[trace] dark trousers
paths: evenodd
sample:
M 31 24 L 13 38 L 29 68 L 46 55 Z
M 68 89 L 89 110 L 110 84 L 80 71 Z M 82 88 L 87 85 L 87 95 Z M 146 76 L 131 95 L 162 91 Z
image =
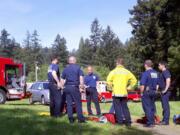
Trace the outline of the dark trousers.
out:
M 78 85 L 76 88 L 76 86 L 66 85 L 64 90 L 66 97 L 67 107 L 67 111 L 69 119 L 73 119 L 73 102 L 75 102 L 76 109 L 78 120 L 82 121 L 86 119 L 84 118 L 83 114 L 82 109 L 81 94 L 79 90 L 79 89 Z
M 153 124 L 154 124 L 154 117 L 156 112 L 155 101 L 156 95 L 155 91 L 145 91 L 143 94 L 142 99 L 142 103 L 143 109 L 147 118 L 147 123 L 148 125 Z
M 124 118 L 125 118 L 126 125 L 127 124 L 131 124 L 131 118 L 128 106 L 127 105 L 127 97 L 113 97 L 113 103 L 115 111 L 115 116 L 116 114 L 117 121 L 119 124 L 123 124 Z
M 93 101 L 95 105 L 97 115 L 100 115 L 101 113 L 99 102 L 98 97 L 98 93 L 96 88 L 87 88 L 86 92 L 87 106 L 88 114 L 93 114 L 91 108 L 91 101 Z
M 65 108 L 66 100 L 65 91 L 64 93 L 63 91 L 62 96 L 61 108 L 61 112 L 63 112 Z
M 168 123 L 169 123 L 170 111 L 169 100 L 171 93 L 169 90 L 168 92 L 164 94 L 161 96 L 161 100 L 163 111 L 163 120 L 161 121 Z
M 49 84 L 50 98 L 50 115 L 55 117 L 59 117 L 61 114 L 61 102 L 62 100 L 61 95 L 61 91 L 58 89 L 56 84 L 50 83 Z
M 115 113 L 114 106 L 112 103 L 110 110 L 109 109 L 109 113 Z

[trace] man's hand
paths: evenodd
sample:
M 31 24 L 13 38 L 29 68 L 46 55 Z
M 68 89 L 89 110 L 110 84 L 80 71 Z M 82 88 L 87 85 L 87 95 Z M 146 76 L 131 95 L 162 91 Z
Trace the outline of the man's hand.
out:
M 84 84 L 80 84 L 79 86 L 80 92 L 85 92 L 85 88 Z
M 57 84 L 57 87 L 60 89 L 62 89 L 63 86 L 62 85 L 59 81 Z
M 166 90 L 164 90 L 163 89 L 162 94 L 164 94 L 168 91 Z
M 132 88 L 133 87 L 129 86 L 127 88 L 128 91 L 132 90 Z
M 85 85 L 84 84 L 85 89 L 89 88 L 89 86 Z

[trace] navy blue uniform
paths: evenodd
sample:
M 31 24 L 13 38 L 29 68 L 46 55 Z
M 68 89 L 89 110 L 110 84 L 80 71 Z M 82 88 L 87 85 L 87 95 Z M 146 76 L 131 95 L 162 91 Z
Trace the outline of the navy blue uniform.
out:
M 150 69 L 146 71 L 142 74 L 140 82 L 140 86 L 141 85 L 145 86 L 144 92 L 142 98 L 142 103 L 143 109 L 147 118 L 147 124 L 149 125 L 154 124 L 154 116 L 156 112 L 155 101 L 157 85 L 158 85 L 158 74 L 155 70 L 151 69 Z
M 96 84 L 98 80 L 99 82 L 99 77 L 96 75 L 92 73 L 87 75 L 86 75 L 84 79 L 86 87 L 87 85 L 88 87 L 86 90 L 87 107 L 88 113 L 89 115 L 93 114 L 91 108 L 91 101 L 93 101 L 95 105 L 96 109 L 97 115 L 100 115 L 101 113 L 99 102 L 98 97 L 98 93 L 96 88 Z
M 65 84 L 65 88 L 64 90 L 66 98 L 67 104 L 67 110 L 68 116 L 70 121 L 73 120 L 73 102 L 75 102 L 76 108 L 78 119 L 80 121 L 84 121 L 85 119 L 82 113 L 82 109 L 81 94 L 79 90 L 80 78 L 80 76 L 83 76 L 83 73 L 79 66 L 75 64 L 69 64 L 64 70 L 62 73 L 62 79 L 66 80 Z
M 55 117 L 59 117 L 61 113 L 61 100 L 62 102 L 61 97 L 61 92 L 58 88 L 57 86 L 57 82 L 55 80 L 52 75 L 53 70 L 54 71 L 56 72 L 58 77 L 60 77 L 60 73 L 59 68 L 57 64 L 51 64 L 48 69 L 48 79 L 49 83 L 50 99 L 50 115 Z
M 163 120 L 161 120 L 167 124 L 169 124 L 170 110 L 169 104 L 169 100 L 171 93 L 169 89 L 167 92 L 161 95 L 161 100 L 163 111 Z M 163 71 L 162 72 L 160 75 L 159 82 L 159 86 L 161 90 L 161 91 L 165 90 L 166 84 L 166 79 L 171 78 L 171 74 L 170 74 L 169 70 L 165 69 L 167 70 Z

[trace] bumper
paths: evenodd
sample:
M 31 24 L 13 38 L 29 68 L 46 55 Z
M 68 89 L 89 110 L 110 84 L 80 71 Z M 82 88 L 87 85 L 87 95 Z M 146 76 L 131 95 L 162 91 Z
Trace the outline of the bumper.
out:
M 7 98 L 10 99 L 21 99 L 25 96 L 24 95 L 23 91 L 19 91 L 15 89 L 9 89 L 7 94 Z
M 23 98 L 23 94 L 8 94 L 8 99 L 22 99 Z

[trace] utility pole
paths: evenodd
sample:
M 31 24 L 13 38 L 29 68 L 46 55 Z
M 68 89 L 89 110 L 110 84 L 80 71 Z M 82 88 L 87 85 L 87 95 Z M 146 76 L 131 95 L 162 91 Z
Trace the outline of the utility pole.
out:
M 35 63 L 35 80 L 37 83 L 38 79 L 38 75 L 37 73 L 38 69 L 38 65 L 37 67 L 38 62 L 36 60 Z

